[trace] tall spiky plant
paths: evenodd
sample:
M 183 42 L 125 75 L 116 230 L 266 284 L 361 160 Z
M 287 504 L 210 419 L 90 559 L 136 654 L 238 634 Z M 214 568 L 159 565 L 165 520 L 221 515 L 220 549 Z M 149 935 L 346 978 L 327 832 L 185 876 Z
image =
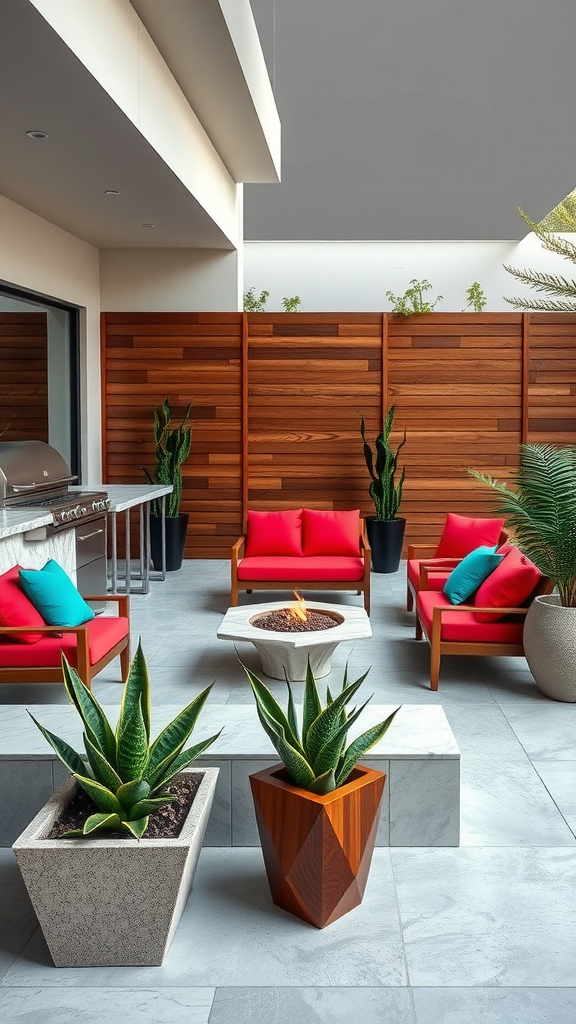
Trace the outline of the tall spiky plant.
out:
M 388 411 L 383 429 L 375 440 L 376 456 L 375 464 L 372 450 L 365 437 L 365 421 L 362 415 L 360 429 L 362 438 L 365 460 L 372 479 L 369 489 L 369 493 L 374 503 L 376 511 L 376 519 L 382 521 L 389 521 L 396 518 L 401 502 L 406 469 L 403 467 L 400 479 L 396 485 L 395 478 L 397 469 L 399 452 L 406 442 L 406 429 L 402 440 L 394 453 L 390 445 L 389 440 L 393 425 L 396 405 L 392 405 Z
M 292 784 L 317 794 L 326 794 L 343 785 L 359 760 L 386 732 L 398 711 L 399 707 L 384 721 L 371 727 L 346 746 L 348 732 L 371 698 L 348 712 L 346 706 L 356 693 L 368 673 L 349 684 L 346 665 L 341 691 L 334 698 L 327 687 L 326 703 L 323 708 L 313 671 L 308 661 L 302 708 L 302 722 L 299 726 L 293 694 L 288 680 L 288 704 L 286 714 L 269 689 L 257 676 L 244 666 L 255 698 L 258 718 L 282 760 Z
M 493 488 L 499 495 L 500 500 L 495 512 L 505 517 L 506 526 L 512 531 L 519 548 L 532 560 L 542 573 L 555 583 L 563 606 L 576 608 L 576 446 L 559 447 L 547 444 L 528 443 L 520 446 L 520 467 L 512 479 L 517 488 L 513 491 L 505 484 L 473 469 L 467 470 L 471 476 Z
M 157 467 L 153 476 L 145 467 L 142 467 L 149 483 L 173 485 L 173 490 L 167 497 L 166 517 L 174 518 L 179 515 L 182 492 L 182 479 L 181 466 L 188 457 L 191 449 L 191 436 L 193 424 L 189 419 L 192 402 L 188 405 L 182 423 L 177 427 L 171 428 L 172 414 L 170 400 L 166 397 L 161 407 L 161 414 L 154 405 L 154 428 L 153 432 Z M 159 501 L 153 501 L 151 509 L 152 515 L 159 516 L 161 512 Z
M 530 286 L 537 292 L 546 294 L 551 297 L 544 299 L 512 297 L 505 297 L 505 301 L 519 309 L 528 310 L 560 312 L 572 312 L 576 310 L 576 280 L 567 278 L 561 275 L 526 269 L 519 269 L 504 264 L 504 269 L 522 283 Z M 536 234 L 544 249 L 556 253 L 571 263 L 576 265 L 576 244 L 535 223 L 519 207 L 519 212 L 532 231 Z M 556 230 L 573 231 L 576 226 L 567 219 L 565 227 Z

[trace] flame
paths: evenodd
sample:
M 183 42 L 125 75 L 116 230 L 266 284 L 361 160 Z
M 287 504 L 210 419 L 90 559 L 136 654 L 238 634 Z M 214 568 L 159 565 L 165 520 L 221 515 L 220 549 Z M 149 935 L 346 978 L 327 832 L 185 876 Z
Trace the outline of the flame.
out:
M 296 588 L 293 593 L 297 600 L 297 604 L 291 606 L 288 610 L 288 614 L 304 622 L 306 622 L 308 618 L 308 614 L 306 607 L 305 599 L 301 595 Z

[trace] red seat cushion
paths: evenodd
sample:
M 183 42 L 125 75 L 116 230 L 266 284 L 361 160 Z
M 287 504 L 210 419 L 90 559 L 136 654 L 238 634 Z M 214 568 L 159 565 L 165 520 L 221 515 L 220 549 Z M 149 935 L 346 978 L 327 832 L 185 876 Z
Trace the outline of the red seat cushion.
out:
M 61 653 L 65 654 L 68 660 L 73 666 L 77 666 L 76 649 L 76 633 L 64 633 L 59 636 L 45 636 L 32 646 L 24 646 L 11 640 L 0 642 L 0 664 L 4 667 L 58 667 L 61 662 Z M 107 617 L 99 616 L 85 624 L 89 638 L 90 664 L 94 665 L 99 661 L 118 643 L 128 635 L 129 625 L 128 619 L 124 617 Z
M 512 547 L 497 567 L 478 589 L 474 599 L 474 604 L 479 607 L 521 607 L 528 599 L 543 576 L 533 562 L 520 552 L 518 548 Z M 495 622 L 507 613 L 493 614 L 478 611 L 475 616 L 479 622 Z
M 46 626 L 45 621 L 24 592 L 20 582 L 19 573 L 22 566 L 16 565 L 0 576 L 0 626 Z M 13 635 L 13 640 L 27 645 L 39 642 L 43 634 L 39 633 L 23 633 Z
M 298 556 L 302 554 L 302 508 L 294 510 L 274 511 L 270 512 L 248 511 L 247 516 L 247 532 L 245 553 L 247 557 L 255 557 L 271 555 L 286 556 Z
M 345 511 L 326 511 L 312 510 L 304 508 L 302 522 L 303 545 L 302 552 L 305 557 L 328 555 L 355 557 L 360 555 L 359 537 L 360 525 L 360 517 L 359 510 Z
M 416 591 L 419 586 L 419 580 L 420 566 L 424 560 L 428 563 L 433 560 L 428 558 L 426 559 L 412 559 L 408 560 L 407 567 L 408 578 Z M 449 570 L 429 572 L 427 589 L 434 590 L 442 590 L 449 576 Z
M 246 557 L 238 563 L 238 580 L 268 581 L 273 582 L 290 581 L 322 582 L 327 581 L 360 581 L 364 575 L 364 560 L 359 557 L 339 557 L 315 556 L 295 558 L 278 556 L 279 557 Z
M 448 556 L 462 558 L 479 546 L 493 546 L 497 544 L 504 524 L 504 519 L 482 518 L 474 518 L 453 513 L 449 513 L 434 557 Z
M 474 612 L 452 610 L 442 616 L 441 639 L 445 641 L 506 643 L 515 644 L 522 644 L 524 619 L 517 621 L 513 619 L 487 623 L 479 622 Z M 443 593 L 432 591 L 419 591 L 417 598 L 417 608 L 420 619 L 428 635 L 431 637 L 433 609 L 439 606 L 453 609 L 454 607 Z

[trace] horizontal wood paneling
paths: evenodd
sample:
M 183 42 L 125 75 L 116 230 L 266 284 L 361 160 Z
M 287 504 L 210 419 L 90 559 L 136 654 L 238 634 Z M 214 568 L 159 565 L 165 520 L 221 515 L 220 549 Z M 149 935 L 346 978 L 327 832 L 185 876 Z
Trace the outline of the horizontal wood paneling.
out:
M 153 465 L 151 406 L 168 395 L 178 414 L 192 398 L 194 425 L 192 456 L 184 468 L 184 508 L 191 516 L 187 556 L 228 558 L 231 541 L 240 533 L 245 507 L 264 510 L 308 506 L 331 509 L 360 508 L 365 515 L 373 512 L 359 432 L 360 413 L 366 417 L 368 437 L 373 441 L 380 428 L 382 410 L 395 401 L 397 409 L 394 443 L 398 443 L 406 426 L 408 440 L 400 455 L 407 472 L 402 513 L 407 519 L 407 541 L 436 542 L 448 511 L 487 515 L 494 507 L 494 496 L 467 477 L 466 467 L 471 465 L 507 480 L 516 468 L 523 426 L 529 441 L 576 442 L 576 316 L 533 314 L 524 322 L 521 313 L 482 314 L 436 313 L 405 318 L 383 314 L 249 314 L 245 319 L 247 336 L 242 344 L 242 314 L 106 314 L 103 321 L 104 409 L 108 479 L 117 483 L 142 480 L 139 464 Z M 526 336 L 526 387 L 523 392 L 522 332 Z
M 48 441 L 48 407 L 47 324 L 47 314 L 43 312 L 34 313 L 2 312 L 0 316 L 0 441 L 35 440 Z
M 142 464 L 152 471 L 155 467 L 152 408 L 168 397 L 173 409 L 175 423 L 179 422 L 189 402 L 193 402 L 191 417 L 194 423 L 191 458 L 183 465 L 183 493 L 181 510 L 190 516 L 185 557 L 228 557 L 231 545 L 241 531 L 241 400 L 240 377 L 241 343 L 241 314 L 104 314 L 103 319 L 104 411 L 107 479 L 111 484 L 143 482 Z

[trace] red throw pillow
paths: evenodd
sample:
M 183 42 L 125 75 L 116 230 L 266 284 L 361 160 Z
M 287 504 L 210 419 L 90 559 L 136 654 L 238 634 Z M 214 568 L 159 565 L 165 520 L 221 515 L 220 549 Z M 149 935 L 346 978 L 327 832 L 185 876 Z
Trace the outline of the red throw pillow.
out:
M 308 556 L 330 555 L 339 556 L 359 556 L 360 552 L 359 541 L 359 510 L 343 511 L 320 511 L 305 509 L 303 511 L 303 555 Z
M 460 558 L 464 557 L 479 546 L 493 546 L 498 543 L 505 519 L 481 518 L 476 518 L 449 513 L 434 557 L 447 557 Z
M 269 555 L 290 556 L 302 556 L 302 508 L 294 510 L 276 511 L 271 512 L 247 511 L 247 536 L 245 552 L 246 557 L 256 557 Z
M 512 547 L 497 567 L 480 586 L 475 596 L 474 603 L 477 607 L 521 607 L 531 594 L 541 578 L 541 572 L 518 548 Z M 507 613 L 495 614 L 476 612 L 474 617 L 481 622 L 492 622 L 505 617 Z
M 0 626 L 45 626 L 46 624 L 41 615 L 23 592 L 19 577 L 20 566 L 17 565 L 0 576 Z M 1 637 L 8 637 L 21 642 L 30 644 L 38 642 L 44 634 L 38 633 L 28 633 L 8 634 L 2 633 Z

